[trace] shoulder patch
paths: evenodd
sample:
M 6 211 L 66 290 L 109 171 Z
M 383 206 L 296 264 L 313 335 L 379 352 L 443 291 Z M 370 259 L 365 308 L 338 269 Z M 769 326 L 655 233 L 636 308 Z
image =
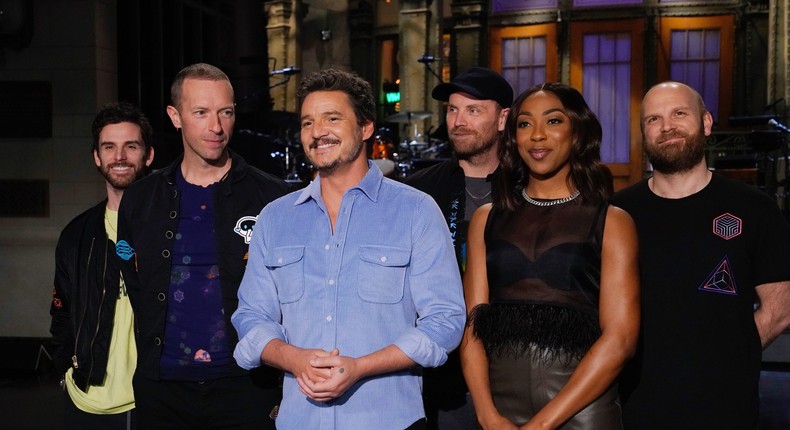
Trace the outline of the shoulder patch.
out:
M 245 244 L 250 244 L 251 239 L 253 231 L 255 225 L 257 220 L 257 216 L 244 216 L 239 219 L 236 223 L 234 228 L 234 232 L 243 237 Z

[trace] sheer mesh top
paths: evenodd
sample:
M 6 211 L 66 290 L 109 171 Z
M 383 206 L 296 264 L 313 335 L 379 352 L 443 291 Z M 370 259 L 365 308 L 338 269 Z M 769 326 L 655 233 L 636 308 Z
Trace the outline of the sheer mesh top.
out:
M 485 230 L 486 258 L 490 304 L 479 305 L 473 310 L 470 321 L 489 354 L 521 354 L 531 343 L 555 353 L 561 351 L 579 359 L 600 335 L 598 316 L 602 234 L 608 204 L 593 206 L 582 205 L 580 198 L 567 203 L 543 207 L 525 203 L 513 211 L 491 209 Z

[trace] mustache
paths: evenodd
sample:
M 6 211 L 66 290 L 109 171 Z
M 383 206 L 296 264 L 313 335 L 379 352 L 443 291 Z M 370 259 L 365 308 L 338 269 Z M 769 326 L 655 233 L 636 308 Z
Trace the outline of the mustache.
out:
M 688 139 L 691 136 L 687 133 L 675 130 L 664 135 L 655 142 L 659 144 L 663 143 L 668 140 L 680 138 Z
M 340 144 L 340 139 L 329 137 L 322 137 L 317 139 L 313 139 L 309 147 L 313 149 L 317 148 L 320 145 L 324 145 L 328 144 L 331 145 L 336 144 Z
M 450 131 L 451 134 L 458 133 L 458 132 L 467 133 L 472 133 L 475 131 L 465 126 L 456 126 L 458 127 L 453 127 Z

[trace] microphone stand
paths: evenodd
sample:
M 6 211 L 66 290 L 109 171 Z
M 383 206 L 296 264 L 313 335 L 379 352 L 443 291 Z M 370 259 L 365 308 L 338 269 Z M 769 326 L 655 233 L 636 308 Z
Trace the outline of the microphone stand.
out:
M 282 80 L 274 84 L 269 85 L 269 89 L 271 89 L 279 86 L 284 85 L 288 83 L 290 79 L 290 75 L 285 75 L 285 78 Z
M 282 69 L 278 70 L 274 70 L 268 75 L 272 76 L 277 75 L 281 75 L 285 77 L 284 79 L 276 83 L 269 86 L 269 89 L 275 88 L 275 87 L 287 84 L 289 82 L 291 75 L 297 74 L 301 72 L 302 69 L 292 66 Z
M 424 64 L 425 68 L 432 74 L 436 77 L 439 83 L 443 83 L 442 77 L 433 70 L 430 64 L 439 60 L 438 58 L 424 54 L 416 61 Z

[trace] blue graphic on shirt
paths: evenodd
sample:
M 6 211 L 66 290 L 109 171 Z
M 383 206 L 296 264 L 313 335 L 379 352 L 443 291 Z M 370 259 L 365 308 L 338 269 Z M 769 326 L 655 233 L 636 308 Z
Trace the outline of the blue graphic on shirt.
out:
M 121 258 L 126 261 L 130 260 L 134 254 L 134 249 L 124 240 L 120 240 L 116 245 L 116 254 Z

